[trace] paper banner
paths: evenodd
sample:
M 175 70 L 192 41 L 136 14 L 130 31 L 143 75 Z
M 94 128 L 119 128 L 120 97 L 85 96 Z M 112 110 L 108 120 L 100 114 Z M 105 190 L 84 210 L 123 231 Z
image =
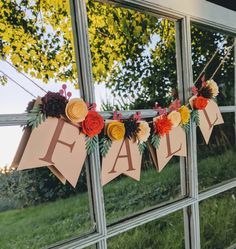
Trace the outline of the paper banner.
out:
M 124 174 L 134 179 L 139 181 L 140 180 L 141 168 L 141 164 L 142 156 L 139 151 L 137 143 L 128 139 L 124 139 L 126 140 L 118 141 L 113 141 L 113 142 L 109 151 L 102 161 L 102 185 L 104 185 L 111 181 L 117 177 L 122 174 Z
M 51 171 L 64 183 L 67 181 L 75 188 L 87 154 L 85 140 L 85 135 L 81 133 L 78 127 L 69 123 L 62 119 L 52 118 L 47 118 L 45 122 L 41 124 L 38 128 L 33 129 L 27 141 L 26 142 L 27 136 L 23 135 L 21 142 L 12 165 L 19 170 L 43 167 L 48 166 Z M 23 144 L 26 147 L 23 149 Z
M 150 144 L 148 146 L 155 165 L 157 169 L 159 172 L 163 169 L 173 156 L 181 156 L 186 157 L 187 155 L 186 140 L 186 134 L 184 130 L 179 126 L 175 128 L 174 128 L 166 135 L 162 137 L 161 138 L 160 143 L 158 147 L 159 148 L 155 150 Z
M 218 106 L 216 102 L 210 99 L 205 109 L 203 110 L 198 110 L 200 123 L 199 126 L 200 129 L 206 143 L 207 144 L 209 143 L 210 137 L 212 133 L 213 129 L 215 125 L 223 124 L 224 122 Z M 194 95 L 189 101 L 192 107 L 192 102 L 194 98 L 197 98 Z

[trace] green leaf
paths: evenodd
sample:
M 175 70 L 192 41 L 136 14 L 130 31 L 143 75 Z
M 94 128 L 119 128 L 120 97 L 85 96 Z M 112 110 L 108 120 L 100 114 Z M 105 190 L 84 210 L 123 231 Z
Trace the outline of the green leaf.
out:
M 33 128 L 31 129 L 37 128 L 40 124 L 46 120 L 46 114 L 44 114 L 42 113 L 39 105 L 35 106 L 34 106 L 32 110 L 27 114 L 27 125 L 31 127 Z
M 101 140 L 99 144 L 100 152 L 103 158 L 104 157 L 105 157 L 109 150 L 112 144 L 112 140 L 106 136 L 104 136 Z
M 142 155 L 147 147 L 147 143 L 145 142 L 141 143 L 138 144 L 140 154 Z
M 151 144 L 155 147 L 153 148 L 158 149 L 159 145 L 160 145 L 160 141 L 161 137 L 159 135 L 155 134 L 153 134 L 151 138 Z
M 86 146 L 87 154 L 89 155 L 93 152 L 94 152 L 96 146 L 98 142 L 98 137 L 97 135 L 91 138 L 87 136 L 85 137 L 86 141 Z
M 181 125 L 181 126 L 184 130 L 187 134 L 188 133 L 190 129 L 190 122 L 186 123 L 188 124 Z
M 200 121 L 199 114 L 198 110 L 193 110 L 191 113 L 191 117 L 192 121 L 196 123 L 197 127 L 198 126 L 200 125 Z

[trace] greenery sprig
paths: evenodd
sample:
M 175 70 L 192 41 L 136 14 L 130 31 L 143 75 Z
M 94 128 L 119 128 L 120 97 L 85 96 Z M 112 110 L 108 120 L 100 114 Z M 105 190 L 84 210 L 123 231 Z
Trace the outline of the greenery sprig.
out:
M 161 137 L 159 135 L 155 134 L 153 134 L 151 138 L 151 144 L 153 145 L 155 149 L 159 149 L 158 148 L 160 144 Z
M 103 158 L 104 157 L 107 155 L 107 154 L 112 144 L 112 140 L 107 136 L 104 136 L 99 143 L 99 146 L 100 152 Z
M 199 114 L 198 110 L 192 110 L 191 114 L 191 118 L 193 122 L 195 122 L 198 127 L 200 125 L 200 121 Z
M 31 127 L 33 128 L 31 129 L 37 128 L 40 124 L 46 120 L 46 114 L 42 113 L 41 110 L 40 106 L 39 105 L 35 105 L 37 106 L 34 106 L 32 110 L 30 110 L 30 111 L 27 115 L 27 124 Z
M 91 138 L 89 136 L 85 136 L 86 142 L 86 146 L 87 154 L 89 155 L 93 153 L 97 144 L 98 144 L 98 136 L 96 135 Z

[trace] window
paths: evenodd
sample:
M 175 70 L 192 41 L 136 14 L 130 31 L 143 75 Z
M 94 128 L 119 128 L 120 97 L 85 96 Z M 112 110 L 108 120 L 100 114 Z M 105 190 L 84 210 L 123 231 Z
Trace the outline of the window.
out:
M 9 165 L 22 133 L 21 125 L 26 124 L 25 108 L 34 95 L 42 95 L 44 90 L 58 90 L 64 81 L 75 96 L 81 96 L 88 102 L 96 102 L 101 113 L 106 119 L 111 118 L 113 111 L 119 109 L 124 117 L 128 117 L 137 111 L 141 112 L 143 118 L 150 120 L 157 114 L 151 109 L 157 101 L 161 106 L 168 105 L 177 95 L 184 103 L 189 99 L 192 84 L 217 49 L 218 53 L 206 71 L 207 78 L 211 76 L 225 52 L 225 48 L 234 44 L 236 31 L 221 25 L 192 17 L 143 1 L 112 1 L 73 0 L 52 4 L 48 2 L 30 5 L 26 0 L 13 3 L 0 2 L 2 8 L 9 8 L 15 21 L 7 18 L 0 22 L 0 47 L 4 56 L 1 62 L 0 79 L 2 84 L 0 94 L 0 162 L 3 167 Z M 188 136 L 188 158 L 173 158 L 161 173 L 157 172 L 148 152 L 143 155 L 141 181 L 137 182 L 125 176 L 120 177 L 102 188 L 100 181 L 100 158 L 98 150 L 87 158 L 76 189 L 62 185 L 52 176 L 47 168 L 19 172 L 2 169 L 0 176 L 0 214 L 1 248 L 99 248 L 103 249 L 128 248 L 186 248 L 197 249 L 204 248 L 215 249 L 219 242 L 220 248 L 234 246 L 236 241 L 234 217 L 231 211 L 235 204 L 235 111 L 235 51 L 232 50 L 225 63 L 216 74 L 215 79 L 222 87 L 218 100 L 225 123 L 214 129 L 209 145 L 204 145 L 202 137 L 197 128 L 193 125 Z M 217 220 L 218 215 L 225 218 L 220 230 Z M 34 46 L 27 45 L 30 38 Z M 31 25 L 36 29 L 29 33 Z M 23 23 L 28 29 L 21 29 Z

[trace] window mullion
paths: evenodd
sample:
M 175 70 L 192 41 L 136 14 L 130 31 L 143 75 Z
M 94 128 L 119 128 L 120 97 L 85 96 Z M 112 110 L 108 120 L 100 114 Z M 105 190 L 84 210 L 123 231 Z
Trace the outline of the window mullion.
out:
M 191 32 L 190 17 L 186 16 L 182 22 L 182 39 L 183 63 L 184 87 L 185 89 L 184 93 L 186 101 L 191 95 L 191 91 L 190 91 L 192 84 L 193 80 L 192 71 L 192 63 L 191 40 Z M 189 181 L 188 186 L 189 195 L 193 198 L 198 200 L 198 184 L 197 161 L 197 147 L 196 128 L 195 124 L 191 122 L 191 131 L 188 137 L 188 155 L 187 159 L 188 177 Z M 191 229 L 189 232 L 190 238 L 191 249 L 200 249 L 200 237 L 199 214 L 199 207 L 197 202 L 190 206 L 187 213 L 187 209 L 185 213 L 185 218 L 188 217 L 188 225 L 185 221 L 185 230 Z M 186 246 L 188 245 L 186 242 Z
M 91 60 L 89 43 L 87 18 L 86 7 L 85 1 L 81 0 L 71 0 L 70 3 L 71 6 L 72 22 L 74 41 L 76 56 L 76 63 L 77 67 L 79 84 L 82 97 L 87 101 L 91 103 L 95 102 L 94 85 L 93 87 L 92 73 Z M 105 238 L 106 232 L 106 223 L 104 203 L 103 192 L 100 179 L 100 159 L 98 145 L 93 154 L 89 156 L 89 165 L 87 166 L 87 170 L 90 175 L 91 183 L 93 206 L 97 232 Z M 99 249 L 106 249 L 106 241 L 101 241 L 97 244 Z

